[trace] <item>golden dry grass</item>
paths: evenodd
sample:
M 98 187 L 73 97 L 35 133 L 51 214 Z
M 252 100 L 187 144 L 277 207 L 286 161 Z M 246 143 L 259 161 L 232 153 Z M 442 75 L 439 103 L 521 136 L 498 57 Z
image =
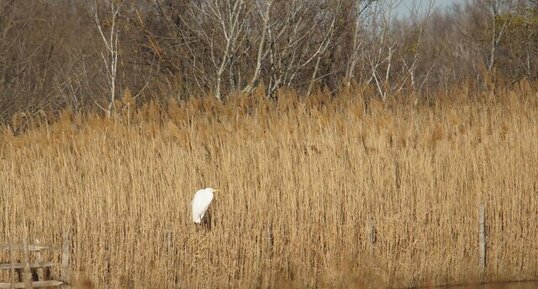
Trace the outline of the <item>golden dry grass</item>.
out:
M 252 98 L 237 96 L 224 105 L 210 99 L 195 99 L 178 105 L 174 103 L 161 107 L 151 104 L 135 112 L 128 105 L 117 103 L 123 113 L 115 119 L 65 113 L 52 124 L 26 128 L 24 132 L 13 133 L 23 120 L 4 128 L 0 140 L 0 243 L 18 243 L 26 236 L 31 240 L 38 237 L 42 243 L 61 244 L 63 231 L 72 231 L 73 255 L 72 269 L 84 288 L 162 288 L 374 288 L 453 283 L 478 279 L 478 206 L 482 201 L 486 205 L 488 238 L 488 263 L 486 275 L 489 280 L 538 279 L 538 95 L 535 89 L 528 88 L 504 92 L 494 100 L 488 97 L 472 100 L 465 94 L 458 100 L 441 100 L 430 106 L 370 101 L 366 105 L 358 90 L 329 101 L 323 93 L 300 101 L 285 91 L 278 102 L 263 101 L 259 92 Z M 212 230 L 197 229 L 190 220 L 189 204 L 195 190 L 207 186 L 223 189 L 212 206 Z M 375 225 L 375 243 L 371 244 L 370 223 Z

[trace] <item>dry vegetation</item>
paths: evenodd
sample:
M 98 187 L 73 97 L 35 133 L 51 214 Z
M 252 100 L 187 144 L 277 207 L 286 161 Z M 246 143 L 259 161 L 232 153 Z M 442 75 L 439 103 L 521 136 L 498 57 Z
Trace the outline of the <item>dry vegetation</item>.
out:
M 72 232 L 73 268 L 77 280 L 88 278 L 99 288 L 377 288 L 461 282 L 478 279 L 478 205 L 485 202 L 489 237 L 487 280 L 537 279 L 538 275 L 538 149 L 538 90 L 525 83 L 511 90 L 472 96 L 462 89 L 453 91 L 451 97 L 439 95 L 434 105 L 415 105 L 393 101 L 381 102 L 361 96 L 368 93 L 358 87 L 333 99 L 321 92 L 305 100 L 289 91 L 280 91 L 278 101 L 266 101 L 261 88 L 252 96 L 234 96 L 226 105 L 210 97 L 159 106 L 151 104 L 135 111 L 129 105 L 129 96 L 117 105 L 122 113 L 114 118 L 64 113 L 52 123 L 19 115 L 0 135 L 0 233 L 0 244 L 38 238 L 43 243 L 61 244 L 63 231 Z M 212 229 L 197 229 L 190 220 L 189 203 L 194 191 L 207 185 L 223 189 L 212 206 Z M 370 244 L 369 219 L 375 224 L 376 243 Z
M 400 0 L 170 0 L 148 1 L 106 0 L 0 0 L 0 233 L 0 243 L 18 243 L 25 239 L 59 246 L 64 232 L 71 232 L 74 276 L 80 286 L 103 288 L 349 288 L 376 288 L 453 283 L 478 280 L 478 206 L 486 205 L 488 238 L 487 280 L 538 279 L 538 151 L 536 144 L 538 137 L 538 2 L 534 0 L 472 0 L 447 10 L 436 10 L 434 1 L 415 1 L 409 16 L 398 19 L 391 14 Z M 211 229 L 197 229 L 190 221 L 189 202 L 196 190 L 207 185 L 223 190 L 212 207 Z M 10 258 L 0 252 L 0 261 Z
M 235 91 L 250 92 L 264 82 L 266 94 L 273 99 L 278 89 L 292 89 L 309 96 L 319 87 L 338 94 L 341 86 L 354 82 L 374 87 L 372 93 L 382 100 L 397 95 L 415 95 L 426 98 L 440 91 L 449 95 L 449 87 L 470 82 L 474 90 L 482 90 L 488 82 L 501 80 L 511 84 L 523 80 L 538 81 L 538 0 L 467 0 L 446 10 L 441 8 L 447 1 L 437 0 L 403 1 L 412 6 L 400 5 L 399 11 L 410 9 L 408 18 L 393 11 L 403 0 L 136 0 L 81 0 L 0 0 L 0 124 L 9 121 L 15 113 L 26 111 L 32 114 L 68 109 L 72 111 L 111 113 L 113 100 L 121 99 L 121 92 L 128 87 L 133 93 L 136 105 L 141 105 L 150 100 L 165 101 L 170 98 L 182 101 L 199 94 L 225 100 Z

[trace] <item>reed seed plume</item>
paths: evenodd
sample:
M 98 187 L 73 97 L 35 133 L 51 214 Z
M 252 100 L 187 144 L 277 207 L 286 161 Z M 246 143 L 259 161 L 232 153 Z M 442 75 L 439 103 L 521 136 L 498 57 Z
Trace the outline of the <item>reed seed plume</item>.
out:
M 0 243 L 21 242 L 25 235 L 46 244 L 60 244 L 64 230 L 72 233 L 72 271 L 82 288 L 381 288 L 460 283 L 479 279 L 478 209 L 481 202 L 486 207 L 488 244 L 486 280 L 517 280 L 538 278 L 538 146 L 538 100 L 532 87 L 503 92 L 494 99 L 440 99 L 434 104 L 401 103 L 396 100 L 379 101 L 364 97 L 365 90 L 359 87 L 333 97 L 322 89 L 307 99 L 292 91 L 280 90 L 276 100 L 268 100 L 261 89 L 252 96 L 236 95 L 223 104 L 210 97 L 179 102 L 151 103 L 135 109 L 130 92 L 126 90 L 117 115 L 110 118 L 65 111 L 55 120 L 44 121 L 18 117 L 0 129 Z M 211 208 L 211 230 L 197 231 L 189 217 L 189 203 L 195 191 L 208 185 L 222 189 Z

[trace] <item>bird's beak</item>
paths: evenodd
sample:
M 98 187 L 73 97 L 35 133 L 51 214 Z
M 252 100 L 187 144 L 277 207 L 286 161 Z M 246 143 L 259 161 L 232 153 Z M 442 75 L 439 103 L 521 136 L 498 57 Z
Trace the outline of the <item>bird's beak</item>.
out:
M 218 189 L 214 189 L 213 192 L 219 192 L 222 191 Z

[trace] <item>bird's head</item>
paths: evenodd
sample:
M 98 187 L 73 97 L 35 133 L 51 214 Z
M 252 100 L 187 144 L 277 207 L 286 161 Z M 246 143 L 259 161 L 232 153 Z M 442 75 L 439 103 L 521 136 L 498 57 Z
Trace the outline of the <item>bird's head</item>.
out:
M 219 192 L 220 190 L 212 188 L 207 188 L 205 189 L 206 191 L 211 193 L 216 200 L 217 198 L 217 196 L 213 193 Z

